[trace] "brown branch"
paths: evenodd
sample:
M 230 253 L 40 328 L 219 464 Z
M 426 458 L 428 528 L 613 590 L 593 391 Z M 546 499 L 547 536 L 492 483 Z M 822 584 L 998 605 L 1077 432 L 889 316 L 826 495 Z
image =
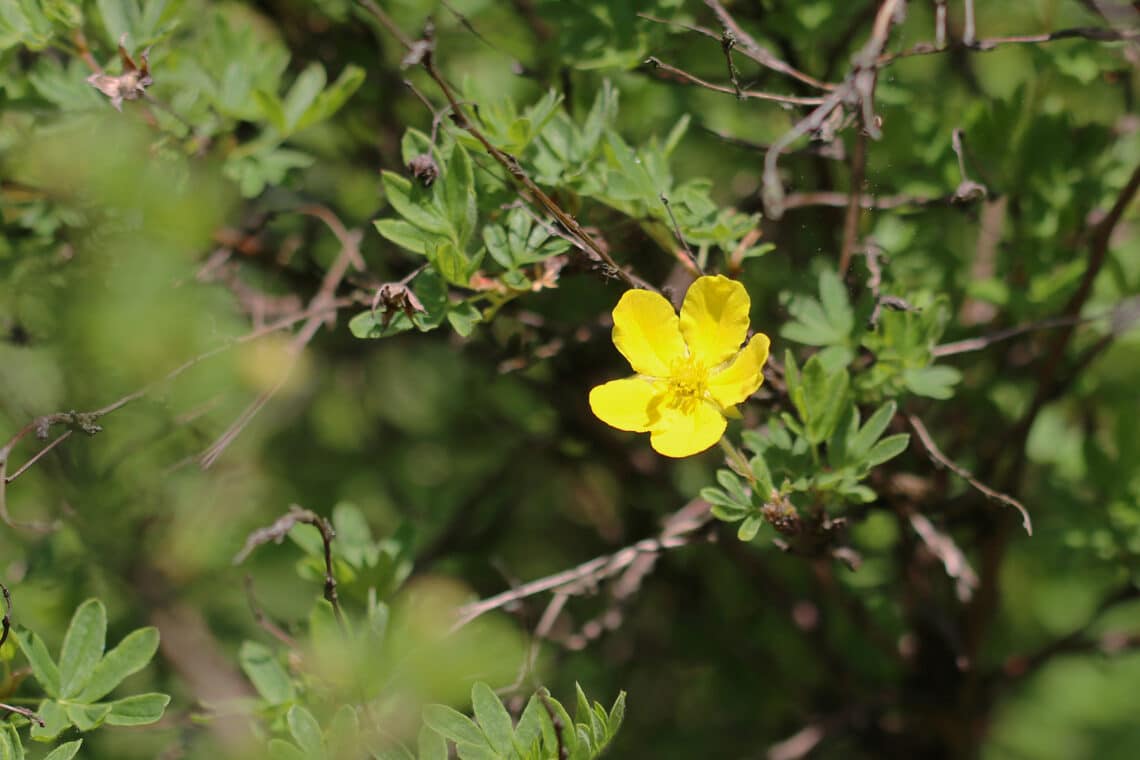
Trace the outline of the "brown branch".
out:
M 947 205 L 954 205 L 956 201 L 954 194 L 939 196 L 917 196 L 906 194 L 875 196 L 859 195 L 859 208 L 863 210 L 890 210 L 908 206 L 925 207 Z M 830 191 L 817 191 L 815 192 L 792 193 L 785 196 L 783 206 L 785 210 L 820 206 L 836 208 L 847 208 L 850 203 L 850 194 Z
M 760 44 L 739 25 L 718 0 L 705 0 L 705 4 L 716 14 L 726 33 L 731 35 L 735 40 L 735 46 L 754 61 L 774 71 L 784 74 L 816 88 L 826 90 L 831 89 L 835 86 L 820 81 L 786 63 Z M 715 39 L 721 39 L 720 35 L 710 34 Z
M 465 605 L 457 610 L 457 618 L 450 631 L 455 632 L 484 614 L 541 593 L 550 591 L 574 597 L 594 588 L 602 581 L 615 576 L 642 561 L 636 575 L 630 577 L 627 596 L 640 585 L 640 581 L 652 567 L 661 552 L 691 544 L 697 534 L 711 519 L 707 504 L 696 499 L 677 513 L 678 520 L 670 519 L 658 537 L 645 539 L 611 554 L 599 556 L 573 568 L 523 584 L 517 587 L 485 599 Z
M 22 716 L 38 724 L 41 728 L 46 726 L 45 722 L 37 713 L 27 708 L 11 705 L 4 703 L 0 703 L 0 709 L 8 711 Z
M 797 105 L 819 105 L 824 98 L 814 97 L 790 96 L 750 90 L 743 90 L 736 87 L 728 87 L 709 82 L 685 71 L 664 62 L 651 55 L 645 62 L 675 79 L 685 83 L 702 87 L 717 92 L 733 95 L 740 99 L 755 99 Z
M 5 606 L 3 615 L 0 619 L 0 626 L 2 626 L 2 632 L 0 632 L 0 648 L 7 641 L 11 627 L 12 598 L 9 590 L 4 584 L 0 583 L 0 590 L 2 594 Z
M 921 419 L 912 414 L 906 414 L 906 419 L 919 438 L 931 459 L 938 465 L 946 467 L 963 479 L 974 488 L 989 498 L 1006 504 L 1018 510 L 1021 515 L 1023 527 L 1028 535 L 1032 535 L 1032 524 L 1027 510 L 1017 499 L 993 489 L 980 482 L 970 471 L 959 465 L 944 454 L 934 441 Z
M 948 534 L 940 531 L 921 513 L 910 511 L 907 517 L 912 527 L 932 554 L 941 561 L 948 577 L 955 581 L 955 588 L 958 599 L 964 603 L 970 600 L 979 583 L 978 577 L 962 551 Z
M 248 536 L 244 545 L 232 561 L 234 565 L 241 564 L 257 547 L 270 542 L 280 544 L 296 524 L 307 524 L 317 528 L 321 535 L 325 565 L 324 598 L 329 602 L 338 621 L 343 627 L 345 623 L 339 601 L 333 563 L 331 545 L 336 533 L 331 523 L 325 518 L 293 503 L 286 514 L 269 526 L 254 531 Z
M 860 201 L 866 161 L 867 137 L 863 130 L 857 130 L 854 140 L 854 149 L 851 162 L 851 170 L 849 198 L 844 220 L 842 240 L 838 269 L 839 277 L 843 278 L 848 271 L 856 243 L 860 210 Z
M 777 220 L 783 216 L 785 195 L 778 169 L 779 158 L 790 145 L 805 135 L 820 131 L 836 109 L 843 105 L 858 106 L 862 116 L 863 128 L 869 137 L 878 140 L 881 135 L 873 109 L 874 91 L 877 74 L 877 62 L 887 42 L 890 31 L 897 19 L 903 0 L 884 0 L 875 16 L 870 37 L 853 59 L 852 67 L 842 83 L 831 92 L 818 107 L 798 122 L 772 145 L 765 158 L 762 179 L 762 193 L 767 217 Z
M 916 56 L 937 54 L 955 50 L 964 50 L 972 52 L 990 52 L 1004 45 L 1017 44 L 1043 44 L 1066 39 L 1085 39 L 1098 42 L 1120 42 L 1140 39 L 1140 29 L 1111 29 L 1099 27 L 1075 27 L 1042 34 L 997 37 L 975 40 L 972 44 L 968 44 L 963 40 L 940 47 L 935 43 L 926 42 L 917 44 L 906 50 L 895 53 L 880 55 L 875 65 L 881 68 L 901 59 Z

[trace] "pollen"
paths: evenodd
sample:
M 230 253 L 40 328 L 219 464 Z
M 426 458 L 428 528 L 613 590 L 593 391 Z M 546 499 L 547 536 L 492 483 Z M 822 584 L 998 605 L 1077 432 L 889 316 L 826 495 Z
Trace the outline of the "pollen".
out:
M 670 369 L 670 375 L 667 379 L 667 389 L 665 393 L 665 406 L 690 414 L 704 398 L 708 387 L 709 370 L 692 356 L 672 362 Z

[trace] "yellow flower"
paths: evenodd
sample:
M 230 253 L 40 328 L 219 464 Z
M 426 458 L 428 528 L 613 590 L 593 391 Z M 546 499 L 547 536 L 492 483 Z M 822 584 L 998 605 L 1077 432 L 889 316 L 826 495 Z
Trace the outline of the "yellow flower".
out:
M 758 333 L 741 349 L 749 328 L 750 299 L 742 284 L 719 275 L 698 277 L 686 294 L 679 318 L 666 298 L 646 290 L 627 290 L 613 311 L 613 342 L 637 374 L 592 388 L 589 399 L 594 414 L 605 423 L 621 430 L 651 433 L 651 446 L 660 454 L 671 457 L 685 457 L 707 450 L 723 436 L 727 416 L 738 416 L 735 406 L 755 392 L 763 382 L 762 368 L 768 357 L 770 339 Z

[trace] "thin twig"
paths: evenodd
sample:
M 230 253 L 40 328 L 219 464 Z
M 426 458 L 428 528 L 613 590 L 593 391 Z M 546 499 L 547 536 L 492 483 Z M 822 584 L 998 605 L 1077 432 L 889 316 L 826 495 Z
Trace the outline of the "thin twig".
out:
M 665 550 L 681 547 L 692 543 L 694 535 L 712 519 L 706 505 L 694 514 L 689 512 L 692 502 L 682 510 L 686 518 L 677 522 L 667 522 L 665 530 L 657 537 L 644 539 L 615 553 L 597 557 L 576 567 L 526 583 L 483 600 L 471 603 L 459 608 L 451 632 L 455 632 L 482 615 L 505 606 L 544 592 L 553 591 L 570 595 L 577 595 L 595 587 L 602 581 L 618 574 L 646 555 L 655 556 Z
M 923 42 L 903 51 L 879 55 L 876 65 L 881 68 L 901 59 L 916 56 L 937 54 L 953 50 L 966 50 L 972 52 L 990 52 L 1004 45 L 1017 44 L 1043 44 L 1066 39 L 1085 39 L 1098 42 L 1114 42 L 1140 40 L 1140 29 L 1113 29 L 1098 27 L 1076 27 L 1040 34 L 997 37 L 975 40 L 973 44 L 968 45 L 963 41 L 949 44 L 941 49 L 935 43 Z
M 254 584 L 252 575 L 246 574 L 244 581 L 244 587 L 246 594 L 248 606 L 256 624 L 272 636 L 295 652 L 299 652 L 298 642 L 267 616 L 258 603 L 254 591 Z
M 681 247 L 677 252 L 677 258 L 690 272 L 699 277 L 704 274 L 702 269 L 682 233 L 667 196 L 662 192 L 659 197 L 672 224 L 674 233 Z
M 743 90 L 738 87 L 728 87 L 712 83 L 662 61 L 658 57 L 650 56 L 644 62 L 685 83 L 692 84 L 717 92 L 733 95 L 739 99 L 756 99 L 795 105 L 818 105 L 823 102 L 823 98 L 817 97 L 792 96 L 749 90 Z
M 0 703 L 0 709 L 18 714 L 38 724 L 41 728 L 46 726 L 45 721 L 35 712 L 27 708 L 11 705 L 4 703 Z
M 319 531 L 322 539 L 325 568 L 324 597 L 330 604 L 337 620 L 344 627 L 345 623 L 339 600 L 333 562 L 331 545 L 336 533 L 331 523 L 325 518 L 294 503 L 285 514 L 271 525 L 254 531 L 249 534 L 243 547 L 233 559 L 233 565 L 241 564 L 257 547 L 271 542 L 280 544 L 296 524 L 310 524 Z
M 948 534 L 938 530 L 929 519 L 920 513 L 912 511 L 908 515 L 908 519 L 913 529 L 934 556 L 942 562 L 948 577 L 954 580 L 957 597 L 962 602 L 970 601 L 980 580 L 962 551 Z
M 796 69 L 780 59 L 761 45 L 739 25 L 718 0 L 705 0 L 706 5 L 715 13 L 725 30 L 735 38 L 737 48 L 758 63 L 774 71 L 784 74 L 816 88 L 827 90 L 834 87 Z M 714 39 L 718 39 L 720 35 L 710 34 Z
M 978 481 L 971 472 L 953 461 L 943 453 L 934 441 L 921 419 L 912 414 L 907 414 L 906 419 L 919 438 L 931 459 L 937 464 L 946 467 L 963 479 L 974 488 L 989 498 L 1003 503 L 1016 509 L 1021 514 L 1023 527 L 1028 535 L 1032 535 L 1032 524 L 1027 510 L 1018 500 L 1008 495 L 995 490 Z
M 857 240 L 860 211 L 860 201 L 866 161 L 867 145 L 867 136 L 863 130 L 857 130 L 854 140 L 854 147 L 851 164 L 849 198 L 844 220 L 842 240 L 838 269 L 840 278 L 846 276 Z

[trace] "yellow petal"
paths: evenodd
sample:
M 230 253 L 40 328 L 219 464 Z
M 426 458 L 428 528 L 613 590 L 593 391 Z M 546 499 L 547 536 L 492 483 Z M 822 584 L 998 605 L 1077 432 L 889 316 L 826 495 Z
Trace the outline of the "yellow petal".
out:
M 748 334 L 750 299 L 742 284 L 721 275 L 713 277 L 705 276 L 698 278 L 688 290 L 681 309 L 680 329 L 691 353 L 707 367 L 713 367 L 725 361 L 737 352 Z
M 705 402 L 697 405 L 690 414 L 686 414 L 677 409 L 665 409 L 651 432 L 651 444 L 655 451 L 665 456 L 678 458 L 690 456 L 704 451 L 719 441 L 725 430 L 727 421 L 716 406 L 710 403 Z
M 654 401 L 658 394 L 654 386 L 650 381 L 636 377 L 611 381 L 592 389 L 589 396 L 589 403 L 594 414 L 605 423 L 620 430 L 636 432 L 646 432 L 659 418 Z
M 671 304 L 660 295 L 646 290 L 634 290 L 626 291 L 613 311 L 613 342 L 637 373 L 654 377 L 668 377 L 673 360 L 686 357 L 685 345 L 678 327 L 678 318 Z
M 759 388 L 763 381 L 762 369 L 769 355 L 770 339 L 762 333 L 757 333 L 726 368 L 713 374 L 708 381 L 708 392 L 722 407 L 729 408 L 744 401 Z

